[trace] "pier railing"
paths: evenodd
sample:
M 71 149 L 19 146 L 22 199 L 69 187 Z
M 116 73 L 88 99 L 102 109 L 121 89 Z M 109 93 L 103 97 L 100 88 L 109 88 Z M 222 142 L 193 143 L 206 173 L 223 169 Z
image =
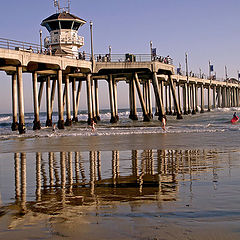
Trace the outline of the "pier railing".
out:
M 30 52 L 40 53 L 41 52 L 46 52 L 46 50 L 43 46 L 41 50 L 41 46 L 37 44 L 33 43 L 24 42 L 13 40 L 2 38 L 0 38 L 0 48 L 10 49 L 14 50 Z
M 198 74 L 191 72 L 189 72 L 188 75 L 188 77 L 203 79 L 212 80 L 220 81 L 224 81 L 227 79 L 223 78 L 217 77 L 214 75 L 213 75 L 210 77 L 203 73 L 199 74 L 201 73 L 196 73 Z M 177 73 L 177 75 L 184 76 L 185 76 L 186 78 L 187 74 L 185 71 L 181 71 Z
M 95 54 L 94 57 L 97 62 L 147 62 L 156 61 L 164 63 L 173 65 L 173 59 L 169 57 L 164 57 L 159 55 L 153 56 L 150 54 L 131 54 L 127 53 L 125 54 Z
M 127 53 L 125 54 L 95 54 L 94 57 L 95 61 L 100 62 L 148 62 L 155 61 L 167 64 L 169 64 L 173 65 L 173 59 L 169 57 L 170 56 L 164 57 L 159 55 L 143 54 L 133 54 Z M 51 48 L 45 48 L 45 47 L 38 44 L 7 39 L 5 38 L 0 38 L 0 48 L 9 49 L 18 51 L 22 51 L 26 52 L 33 53 L 48 55 L 55 55 Z M 72 58 L 82 60 L 91 61 L 92 59 L 91 54 L 87 53 L 77 51 L 72 53 Z M 67 55 L 66 57 L 71 57 L 71 56 Z

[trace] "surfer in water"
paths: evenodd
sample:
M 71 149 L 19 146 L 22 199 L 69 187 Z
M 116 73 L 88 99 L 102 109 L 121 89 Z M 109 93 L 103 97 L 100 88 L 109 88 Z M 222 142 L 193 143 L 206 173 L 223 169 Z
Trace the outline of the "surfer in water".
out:
M 233 124 L 238 122 L 239 121 L 239 117 L 237 116 L 236 112 L 234 112 L 233 117 L 231 121 L 232 124 L 233 122 Z
M 92 130 L 92 132 L 95 132 L 95 128 L 96 130 L 95 126 L 96 124 L 94 120 L 92 118 L 90 126 Z
M 166 117 L 164 115 L 162 118 L 162 122 L 161 120 L 162 124 L 162 128 L 165 132 L 166 131 L 165 126 L 166 128 Z
M 52 131 L 55 132 L 56 130 L 56 124 L 53 124 Z

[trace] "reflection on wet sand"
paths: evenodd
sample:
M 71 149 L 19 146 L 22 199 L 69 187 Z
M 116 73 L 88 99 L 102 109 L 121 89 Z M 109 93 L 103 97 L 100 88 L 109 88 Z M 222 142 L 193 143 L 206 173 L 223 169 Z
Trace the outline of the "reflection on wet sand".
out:
M 35 201 L 29 201 L 26 195 L 27 191 L 27 171 L 33 171 L 33 169 L 27 169 L 26 153 L 15 153 L 14 157 L 15 179 L 15 196 L 16 204 L 19 208 L 19 214 L 24 214 L 29 211 L 51 214 L 54 213 L 68 205 L 74 206 L 85 205 L 110 205 L 115 202 L 150 201 L 162 202 L 163 201 L 176 201 L 177 197 L 179 181 L 193 181 L 193 176 L 205 171 L 213 170 L 213 182 L 216 183 L 217 179 L 216 169 L 217 169 L 216 161 L 213 161 L 213 166 L 209 169 L 209 160 L 217 159 L 217 151 L 195 150 L 147 150 L 141 151 L 133 150 L 128 152 L 131 165 L 127 168 L 126 163 L 121 157 L 121 151 L 104 152 L 90 151 L 88 155 L 88 160 L 84 160 L 80 152 L 74 152 L 47 153 L 47 158 L 45 153 L 36 153 L 35 172 L 36 180 Z M 124 155 L 126 159 L 126 151 Z M 111 172 L 108 171 L 111 167 Z

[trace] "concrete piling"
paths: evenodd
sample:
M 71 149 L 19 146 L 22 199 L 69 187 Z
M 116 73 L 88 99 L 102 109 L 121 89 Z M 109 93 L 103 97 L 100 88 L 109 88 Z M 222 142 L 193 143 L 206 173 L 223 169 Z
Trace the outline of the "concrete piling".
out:
M 96 113 L 96 117 L 97 121 L 101 121 L 99 109 L 99 92 L 98 85 L 98 81 L 97 79 L 94 81 L 95 85 L 95 103 Z
M 182 117 L 179 105 L 177 101 L 177 98 L 175 90 L 173 81 L 171 75 L 168 75 L 168 78 L 170 85 L 173 97 L 175 107 L 177 114 L 177 119 L 182 119 Z
M 182 88 L 183 92 L 183 111 L 184 115 L 188 115 L 187 104 L 187 83 L 184 83 L 183 90 Z
M 114 100 L 113 85 L 113 77 L 111 73 L 109 76 L 108 82 L 109 86 L 109 98 L 110 102 L 111 116 L 110 123 L 116 123 L 117 121 L 117 119 L 115 113 Z
M 158 118 L 161 122 L 162 120 L 165 116 L 164 105 L 163 107 L 162 96 L 160 94 L 159 90 L 157 74 L 155 71 L 153 74 L 152 82 L 155 96 L 155 97 L 158 109 L 159 116 L 158 117 Z
M 199 112 L 198 107 L 198 85 L 196 82 L 195 87 L 195 109 L 196 113 Z
M 95 123 L 97 122 L 96 113 L 96 109 L 95 102 L 96 104 L 95 94 L 94 81 L 91 77 L 91 96 L 92 110 L 93 119 L 95 122 Z
M 58 70 L 58 75 L 57 73 L 58 80 L 57 78 L 58 88 L 58 119 L 59 117 L 58 122 L 58 129 L 64 129 L 64 125 L 63 108 L 63 102 L 62 85 L 62 70 Z
M 51 85 L 50 80 L 51 80 L 50 76 L 47 76 L 46 83 L 46 104 L 47 116 L 46 125 L 47 127 L 51 127 L 52 125 L 52 119 L 51 104 Z
M 12 123 L 11 127 L 12 131 L 17 131 L 18 129 L 17 112 L 17 75 L 18 74 L 14 73 L 12 75 Z
M 192 92 L 192 113 L 193 115 L 196 114 L 196 108 L 195 97 L 195 93 L 194 95 L 195 91 L 195 86 L 193 83 L 191 88 Z
M 92 109 L 92 105 L 91 100 L 92 99 L 91 92 L 91 74 L 87 74 L 86 86 L 87 88 L 87 97 L 88 113 L 88 124 L 90 124 L 93 119 Z
M 22 66 L 18 66 L 17 69 L 17 79 L 18 97 L 18 107 L 19 121 L 18 130 L 20 134 L 24 134 L 26 131 L 25 125 L 24 112 L 24 105 L 23 88 L 22 70 Z
M 207 86 L 208 94 L 208 111 L 210 112 L 211 111 L 210 102 L 210 89 L 211 91 L 210 85 Z
M 141 90 L 140 83 L 138 78 L 138 74 L 136 73 L 135 72 L 134 78 L 134 82 L 135 82 L 138 94 L 140 103 L 142 108 L 143 114 L 143 121 L 150 121 L 150 118 L 147 111 L 145 103 L 143 97 Z
M 40 120 L 39 115 L 39 106 L 37 92 L 37 77 L 38 77 L 36 72 L 33 72 L 32 74 L 33 90 L 33 95 L 34 111 L 34 117 L 33 126 L 33 130 L 40 130 L 41 128 Z
M 70 100 L 70 90 L 69 81 L 69 77 L 70 76 L 66 75 L 65 80 L 66 97 L 66 111 L 67 115 L 65 123 L 66 126 L 71 126 L 72 124 L 71 115 Z
M 77 111 L 76 106 L 76 78 L 73 78 L 72 81 L 72 109 L 73 115 L 72 122 L 78 122 L 77 112 L 76 109 Z
M 202 83 L 201 85 L 201 109 L 200 113 L 204 113 L 204 87 Z

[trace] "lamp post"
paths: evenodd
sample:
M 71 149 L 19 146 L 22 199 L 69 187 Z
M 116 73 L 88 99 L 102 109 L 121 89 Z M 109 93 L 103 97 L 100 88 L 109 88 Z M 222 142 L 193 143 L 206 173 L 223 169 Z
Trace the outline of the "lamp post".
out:
M 152 48 L 153 44 L 151 40 L 150 42 L 150 46 L 151 56 L 151 62 L 153 58 L 152 57 Z
M 111 54 L 112 50 L 111 46 L 109 46 L 109 60 L 111 63 Z
M 42 53 L 42 30 L 40 28 L 39 32 L 40 36 L 40 53 Z
M 94 22 L 90 21 L 90 27 L 91 41 L 91 60 L 94 61 L 93 50 L 93 23 Z
M 188 56 L 186 52 L 185 54 L 185 58 L 186 68 L 186 72 L 187 82 L 189 82 L 188 68 Z

